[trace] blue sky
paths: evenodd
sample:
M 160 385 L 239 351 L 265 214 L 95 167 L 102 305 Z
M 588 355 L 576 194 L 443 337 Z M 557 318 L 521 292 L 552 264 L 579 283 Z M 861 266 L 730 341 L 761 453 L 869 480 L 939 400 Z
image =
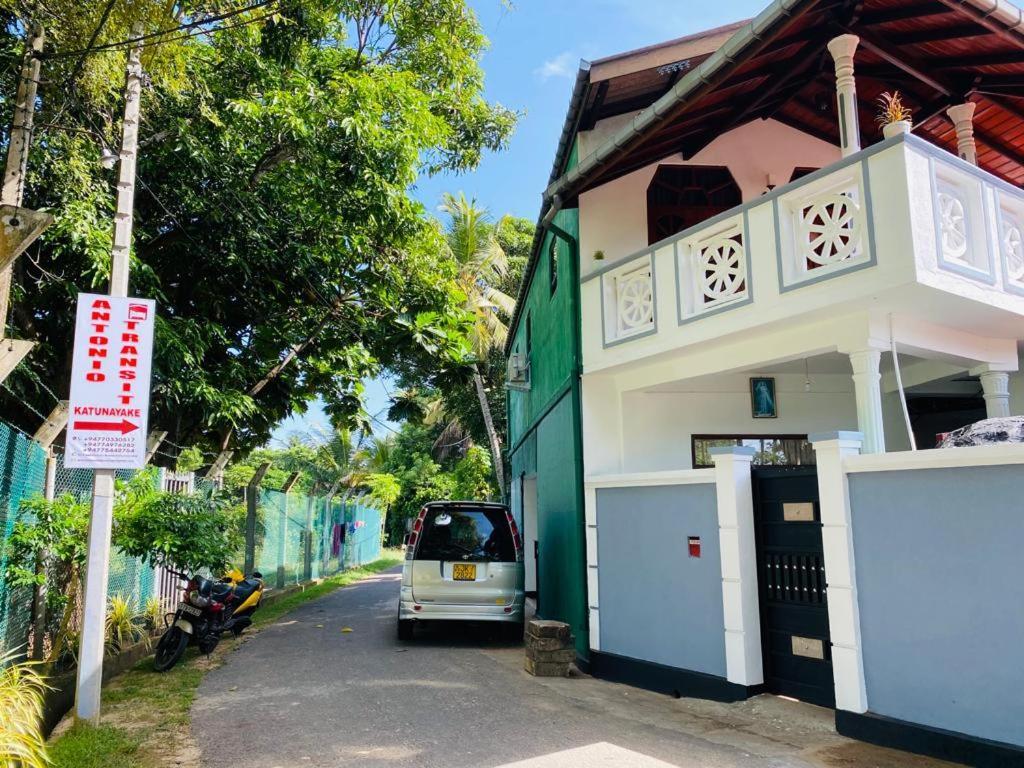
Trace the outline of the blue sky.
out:
M 485 156 L 479 169 L 469 174 L 421 179 L 413 192 L 429 211 L 435 211 L 442 193 L 464 191 L 498 216 L 508 213 L 534 220 L 539 210 L 540 194 L 547 181 L 579 62 L 595 59 L 708 29 L 755 15 L 767 4 L 767 0 L 718 0 L 708 3 L 685 0 L 513 0 L 510 6 L 498 0 L 470 0 L 492 45 L 483 57 L 487 98 L 523 113 L 507 152 Z M 307 435 L 329 430 L 321 405 L 314 403 L 307 415 L 284 421 L 274 434 L 274 445 L 292 434 Z M 367 398 L 370 412 L 384 419 L 390 387 L 389 383 L 367 382 Z

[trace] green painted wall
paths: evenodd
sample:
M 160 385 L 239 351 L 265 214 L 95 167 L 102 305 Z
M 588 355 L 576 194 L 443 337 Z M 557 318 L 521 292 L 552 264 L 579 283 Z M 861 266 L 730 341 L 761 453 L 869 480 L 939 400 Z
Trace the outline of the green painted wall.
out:
M 541 617 L 565 621 L 572 626 L 578 654 L 586 658 L 589 653 L 585 542 L 582 485 L 582 461 L 579 437 L 579 281 L 574 259 L 578 259 L 577 251 L 562 239 L 557 239 L 557 288 L 552 292 L 550 247 L 554 235 L 549 232 L 544 238 L 513 338 L 511 351 L 526 354 L 528 326 L 530 337 L 531 385 L 529 391 L 508 391 L 510 461 L 513 478 L 536 475 L 539 544 L 538 583 Z M 578 241 L 579 218 L 577 208 L 558 211 L 553 223 Z M 575 164 L 576 150 L 574 145 L 568 166 Z
M 574 356 L 578 326 L 576 318 L 576 298 L 578 294 L 578 284 L 574 286 L 568 247 L 564 241 L 558 240 L 558 286 L 553 295 L 550 289 L 551 263 L 550 246 L 553 235 L 549 232 L 542 242 L 539 259 L 520 316 L 511 348 L 513 352 L 525 353 L 527 325 L 531 327 L 531 388 L 527 392 L 509 391 L 509 445 L 515 447 L 518 441 L 534 424 L 556 397 L 568 387 L 576 366 Z M 553 223 L 578 239 L 578 209 L 568 209 L 557 213 Z

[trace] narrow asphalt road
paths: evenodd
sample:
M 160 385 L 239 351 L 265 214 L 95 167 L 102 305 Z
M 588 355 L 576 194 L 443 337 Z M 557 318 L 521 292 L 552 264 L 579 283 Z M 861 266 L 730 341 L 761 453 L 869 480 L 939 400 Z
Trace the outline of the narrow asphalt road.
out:
M 832 732 L 830 712 L 764 696 L 742 705 L 722 705 L 660 696 L 588 678 L 548 680 L 534 679 L 522 672 L 522 650 L 483 628 L 440 627 L 419 633 L 412 643 L 398 643 L 395 630 L 400 573 L 395 569 L 306 604 L 250 639 L 202 682 L 193 710 L 192 727 L 206 766 L 249 768 L 340 768 L 350 766 L 393 766 L 397 768 L 495 768 L 512 764 L 526 768 L 604 768 L 824 766 L 931 766 L 937 763 L 850 743 Z

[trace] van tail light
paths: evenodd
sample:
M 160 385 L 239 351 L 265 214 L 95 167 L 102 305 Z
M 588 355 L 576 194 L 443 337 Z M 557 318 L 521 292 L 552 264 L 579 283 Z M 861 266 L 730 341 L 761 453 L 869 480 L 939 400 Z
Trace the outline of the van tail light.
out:
M 424 526 L 427 510 L 425 506 L 420 511 L 413 524 L 412 530 L 408 536 L 405 557 L 406 560 L 413 560 L 418 540 L 422 532 Z
M 515 551 L 516 562 L 523 562 L 524 557 L 522 541 L 517 525 L 511 512 L 506 511 L 506 516 L 511 528 L 512 535 Z

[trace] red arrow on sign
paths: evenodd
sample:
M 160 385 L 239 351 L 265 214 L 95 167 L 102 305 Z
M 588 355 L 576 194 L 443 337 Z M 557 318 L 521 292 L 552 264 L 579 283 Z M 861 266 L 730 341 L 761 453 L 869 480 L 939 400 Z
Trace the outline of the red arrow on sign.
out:
M 126 434 L 138 429 L 138 426 L 126 420 L 119 422 L 87 421 L 74 421 L 74 429 L 80 430 L 97 431 L 118 431 L 122 434 Z

